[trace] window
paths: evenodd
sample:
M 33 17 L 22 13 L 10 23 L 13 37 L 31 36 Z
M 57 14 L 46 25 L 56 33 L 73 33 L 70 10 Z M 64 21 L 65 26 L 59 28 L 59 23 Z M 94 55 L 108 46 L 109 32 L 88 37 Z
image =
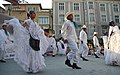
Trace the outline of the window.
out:
M 75 15 L 75 22 L 80 23 L 80 15 Z
M 41 24 L 49 24 L 49 17 L 47 16 L 39 16 L 38 19 L 38 23 Z
M 32 7 L 28 7 L 28 11 L 31 11 L 32 9 Z
M 38 11 L 39 9 L 37 7 L 33 7 L 33 11 Z
M 89 18 L 90 22 L 94 22 L 95 20 L 94 13 L 90 13 L 89 15 L 90 17 Z
M 61 14 L 59 16 L 59 24 L 63 24 L 64 20 L 64 16 L 65 15 Z
M 59 10 L 64 10 L 64 3 L 59 3 Z
M 79 3 L 74 3 L 74 10 L 79 10 Z
M 101 15 L 101 22 L 106 22 L 106 15 Z
M 101 11 L 105 11 L 105 4 L 100 4 L 100 9 Z
M 28 7 L 28 11 L 31 11 L 32 10 L 36 12 L 37 11 L 39 11 L 39 8 L 37 7 Z
M 90 29 L 90 36 L 92 39 L 93 36 L 94 31 L 95 33 L 95 26 L 92 26 L 91 24 Z
M 102 25 L 102 33 L 106 32 L 108 28 L 108 25 Z
M 33 9 L 34 12 L 36 10 L 34 6 Z
M 89 9 L 93 9 L 93 2 L 88 2 Z
M 113 8 L 114 12 L 118 12 L 119 10 L 118 4 L 113 4 Z
M 117 14 L 115 17 L 115 22 L 118 23 L 120 22 L 119 20 L 119 16 Z

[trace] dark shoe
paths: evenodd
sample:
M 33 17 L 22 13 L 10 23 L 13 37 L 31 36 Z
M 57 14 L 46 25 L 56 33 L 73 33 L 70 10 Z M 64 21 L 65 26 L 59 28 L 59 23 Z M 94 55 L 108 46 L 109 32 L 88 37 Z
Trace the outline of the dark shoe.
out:
M 103 55 L 104 57 L 104 53 L 103 52 L 99 52 Z
M 114 66 L 118 66 L 117 62 L 116 61 L 112 61 L 112 65 Z
M 87 61 L 89 60 L 81 56 L 79 57 L 81 57 L 83 61 Z
M 6 63 L 6 61 L 4 60 L 0 60 L 0 62 Z
M 77 63 L 73 63 L 73 64 L 72 68 L 75 69 L 81 69 L 81 67 L 79 67 L 75 64 Z
M 34 72 L 27 72 L 28 74 L 32 74 Z
M 52 55 L 52 57 L 55 57 L 55 55 Z
M 70 60 L 67 59 L 65 62 L 66 65 L 70 67 L 72 67 L 71 62 L 70 64 Z
M 96 59 L 97 58 L 101 58 L 95 54 L 94 53 Z
M 81 58 L 84 60 L 82 61 L 87 61 L 89 60 L 85 58 Z

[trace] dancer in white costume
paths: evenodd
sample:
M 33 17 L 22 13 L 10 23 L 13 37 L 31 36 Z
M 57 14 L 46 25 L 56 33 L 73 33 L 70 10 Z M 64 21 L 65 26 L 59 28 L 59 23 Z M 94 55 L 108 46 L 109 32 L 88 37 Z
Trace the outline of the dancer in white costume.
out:
M 80 32 L 79 38 L 80 40 L 79 52 L 80 56 L 83 60 L 83 61 L 87 61 L 89 60 L 85 58 L 88 54 L 89 49 L 87 45 L 87 36 L 86 27 L 87 29 L 86 25 L 84 25 L 81 27 L 82 29 Z
M 5 60 L 5 56 L 7 51 L 8 45 L 12 44 L 13 43 L 10 43 L 14 41 L 10 38 L 10 34 L 7 30 L 8 25 L 5 23 L 2 24 L 2 29 L 0 29 L 0 62 L 7 62 Z
M 20 24 L 19 20 L 15 18 L 8 21 L 9 25 L 12 25 L 14 29 L 14 35 L 16 48 L 15 50 L 16 54 L 15 56 L 15 60 L 24 70 L 25 71 L 29 73 L 35 73 L 40 71 L 46 66 L 44 62 L 44 57 L 41 55 L 44 53 L 48 46 L 48 43 L 45 37 L 44 32 L 40 27 L 34 20 L 33 22 L 33 17 L 32 17 L 33 15 L 35 19 L 35 13 L 34 11 L 30 11 L 30 17 L 32 18 L 25 21 L 26 24 L 25 25 L 24 24 L 25 28 Z M 29 44 L 30 33 L 34 38 L 41 40 L 40 41 L 40 51 L 36 51 L 31 48 Z
M 98 54 L 99 56 L 101 49 L 98 38 L 98 32 L 94 32 L 93 36 L 94 34 L 93 39 L 93 43 L 95 50 L 96 50 L 94 54 L 96 58 L 99 58 Z
M 120 65 L 120 31 L 118 27 L 118 26 L 115 25 L 114 21 L 112 21 L 108 24 L 110 25 L 109 32 L 109 37 L 108 35 L 109 41 L 108 39 L 109 42 L 109 46 L 108 44 L 109 47 L 109 51 L 108 49 L 107 54 L 105 60 L 106 64 L 113 65 Z
M 65 42 L 67 42 L 68 47 L 72 50 L 67 54 L 67 58 L 65 62 L 66 65 L 73 68 L 74 69 L 80 69 L 82 68 L 77 66 L 78 60 L 78 47 L 76 42 L 78 42 L 78 40 L 75 29 L 75 25 L 73 21 L 73 13 L 71 12 L 67 12 L 66 15 L 66 20 L 62 27 L 61 32 L 63 39 L 64 37 Z M 73 59 L 73 65 L 71 65 L 70 60 Z

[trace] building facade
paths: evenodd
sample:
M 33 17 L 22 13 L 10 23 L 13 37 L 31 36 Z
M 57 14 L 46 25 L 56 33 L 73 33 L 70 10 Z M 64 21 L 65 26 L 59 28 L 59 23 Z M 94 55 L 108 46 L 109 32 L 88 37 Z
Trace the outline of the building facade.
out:
M 35 20 L 40 26 L 44 28 L 48 28 L 52 29 L 53 28 L 52 25 L 53 27 L 52 22 L 52 9 L 43 9 L 41 5 L 42 4 L 32 3 L 20 3 L 17 5 L 13 5 L 9 4 L 8 6 L 8 4 L 4 4 L 5 8 L 5 10 L 1 9 L 0 10 L 1 10 L 0 13 L 6 14 L 13 17 L 18 18 L 18 19 L 23 21 L 27 19 L 28 17 L 27 18 L 27 14 L 30 10 L 34 10 L 36 12 L 36 16 Z
M 96 31 L 100 34 L 99 35 L 100 37 L 103 33 L 103 32 L 107 31 L 108 32 L 109 25 L 108 27 L 109 21 L 113 21 L 112 20 L 116 22 L 116 24 L 120 26 L 120 0 L 53 0 L 52 4 L 53 10 L 53 29 L 56 30 L 56 35 L 58 35 L 61 28 L 65 20 L 64 19 L 66 12 L 74 12 L 74 21 L 79 25 L 79 29 L 77 31 L 76 29 L 78 37 L 79 35 L 79 33 L 81 29 L 81 26 L 85 24 L 87 27 L 88 37 L 90 40 L 93 36 L 93 32 Z

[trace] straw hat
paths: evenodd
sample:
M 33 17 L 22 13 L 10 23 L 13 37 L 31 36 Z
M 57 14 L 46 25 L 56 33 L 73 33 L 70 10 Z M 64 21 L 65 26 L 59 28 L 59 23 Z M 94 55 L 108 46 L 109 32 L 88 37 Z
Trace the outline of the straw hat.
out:
M 71 12 L 67 12 L 65 15 L 65 20 L 67 20 L 67 17 L 72 14 L 73 15 L 75 13 Z
M 87 28 L 86 25 L 84 25 L 80 28 Z

